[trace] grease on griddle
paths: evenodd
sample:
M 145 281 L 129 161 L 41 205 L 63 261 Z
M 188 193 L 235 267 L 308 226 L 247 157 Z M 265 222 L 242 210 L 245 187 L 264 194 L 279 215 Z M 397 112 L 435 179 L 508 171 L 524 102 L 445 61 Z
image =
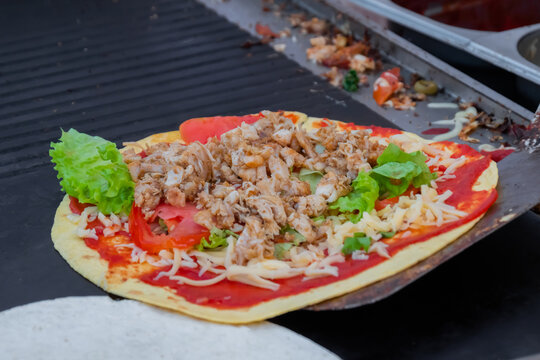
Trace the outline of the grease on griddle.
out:
M 430 128 L 428 129 L 423 131 L 422 134 L 427 135 L 437 135 L 446 133 L 450 131 L 450 129 L 448 128 Z

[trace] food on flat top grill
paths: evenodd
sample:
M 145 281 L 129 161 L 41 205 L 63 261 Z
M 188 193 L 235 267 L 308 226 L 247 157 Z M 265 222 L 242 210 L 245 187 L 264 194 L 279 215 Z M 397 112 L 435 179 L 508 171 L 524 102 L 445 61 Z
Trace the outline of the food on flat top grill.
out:
M 176 131 L 158 134 L 129 144 L 119 151 L 108 141 L 71 130 L 63 134 L 50 152 L 66 195 L 57 211 L 51 234 L 55 247 L 76 271 L 109 292 L 218 322 L 243 323 L 267 318 L 354 291 L 404 270 L 445 247 L 474 225 L 496 199 L 497 168 L 494 162 L 467 146 L 448 142 L 432 142 L 399 130 L 309 117 L 302 113 L 264 111 L 251 115 L 190 119 Z

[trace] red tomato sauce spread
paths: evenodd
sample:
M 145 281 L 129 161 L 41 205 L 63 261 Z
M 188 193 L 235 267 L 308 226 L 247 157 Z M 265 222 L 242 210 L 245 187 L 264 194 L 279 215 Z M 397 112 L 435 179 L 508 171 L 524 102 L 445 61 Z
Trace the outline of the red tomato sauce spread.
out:
M 121 244 L 130 244 L 130 234 L 126 232 L 122 231 L 113 236 L 103 236 L 104 225 L 97 219 L 93 221 L 88 223 L 87 228 L 96 230 L 96 235 L 98 235 L 98 239 L 84 238 L 85 244 L 90 248 L 97 251 L 100 255 L 101 258 L 108 261 L 110 266 L 126 265 L 126 264 L 130 263 L 131 253 L 131 249 L 129 248 L 115 246 Z M 75 198 L 70 196 L 70 202 L 69 206 L 72 213 L 80 215 L 85 208 L 91 206 L 95 206 L 92 204 L 81 203 Z
M 275 291 L 252 286 L 226 279 L 214 285 L 203 287 L 197 287 L 178 283 L 166 277 L 156 278 L 161 271 L 168 271 L 170 267 L 157 268 L 139 276 L 140 280 L 150 285 L 168 287 L 189 302 L 220 309 L 232 309 L 251 306 L 282 297 L 299 294 L 312 289 L 352 277 L 389 259 L 380 256 L 373 252 L 367 260 L 352 260 L 349 256 L 345 262 L 332 264 L 339 269 L 339 276 L 327 276 L 304 280 L 304 276 L 273 280 L 281 286 Z M 438 142 L 431 145 L 451 148 L 455 159 L 465 154 L 471 160 L 454 171 L 455 178 L 438 183 L 437 192 L 441 194 L 450 189 L 453 193 L 445 202 L 469 214 L 458 220 L 438 226 L 432 226 L 417 230 L 409 229 L 406 237 L 399 234 L 385 241 L 388 246 L 387 251 L 392 256 L 409 245 L 421 242 L 456 228 L 482 215 L 497 200 L 497 191 L 493 189 L 489 191 L 473 191 L 472 187 L 484 170 L 488 168 L 491 159 L 480 154 L 469 146 L 447 142 Z M 101 257 L 109 262 L 110 267 L 129 263 L 131 249 L 114 246 L 128 240 L 127 234 L 113 237 L 104 237 L 99 230 L 100 223 L 95 221 L 88 225 L 94 227 L 99 235 L 99 240 L 84 239 L 87 246 L 98 251 Z M 349 130 L 360 129 L 372 129 L 374 135 L 387 137 L 401 132 L 400 130 L 370 126 L 360 126 L 350 123 L 342 127 Z M 198 280 L 214 278 L 214 274 L 208 273 L 198 276 L 199 269 L 181 268 L 176 274 Z M 85 205 L 71 198 L 70 207 L 74 213 L 80 213 Z
M 115 246 L 122 244 L 129 244 L 129 234 L 125 233 L 122 235 L 108 236 L 103 236 L 103 234 L 99 234 L 97 240 L 89 238 L 84 239 L 86 245 L 90 248 L 97 251 L 102 259 L 109 261 L 109 267 L 112 267 L 122 265 L 126 265 L 130 263 L 131 253 L 131 248 Z

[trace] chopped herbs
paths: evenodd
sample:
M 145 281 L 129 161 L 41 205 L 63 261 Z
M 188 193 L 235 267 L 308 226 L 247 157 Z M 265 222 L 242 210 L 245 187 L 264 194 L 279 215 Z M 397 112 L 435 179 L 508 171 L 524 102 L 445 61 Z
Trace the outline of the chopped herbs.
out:
M 356 92 L 359 88 L 358 83 L 359 85 L 359 79 L 356 71 L 355 70 L 351 70 L 344 76 L 343 83 L 343 88 L 347 91 L 352 92 Z
M 194 246 L 197 250 L 202 251 L 210 249 L 215 249 L 224 247 L 228 246 L 227 237 L 232 236 L 238 238 L 238 234 L 235 233 L 229 230 L 222 230 L 216 227 L 212 228 L 208 241 L 203 237 L 198 245 Z
M 285 254 L 290 250 L 293 245 L 292 243 L 278 243 L 274 244 L 274 257 L 279 260 L 283 260 L 285 258 Z
M 371 239 L 363 233 L 354 233 L 353 237 L 349 237 L 345 238 L 343 247 L 342 248 L 342 254 L 349 255 L 358 250 L 362 250 L 366 252 L 368 251 L 371 244 Z

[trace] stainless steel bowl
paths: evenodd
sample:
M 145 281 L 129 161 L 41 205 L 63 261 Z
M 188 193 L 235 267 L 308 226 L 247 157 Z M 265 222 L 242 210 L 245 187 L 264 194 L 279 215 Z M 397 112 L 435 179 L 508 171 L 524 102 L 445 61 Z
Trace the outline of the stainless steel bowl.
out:
M 518 43 L 518 52 L 527 60 L 531 62 L 537 66 L 540 66 L 540 29 L 538 29 L 529 33 L 521 38 Z

